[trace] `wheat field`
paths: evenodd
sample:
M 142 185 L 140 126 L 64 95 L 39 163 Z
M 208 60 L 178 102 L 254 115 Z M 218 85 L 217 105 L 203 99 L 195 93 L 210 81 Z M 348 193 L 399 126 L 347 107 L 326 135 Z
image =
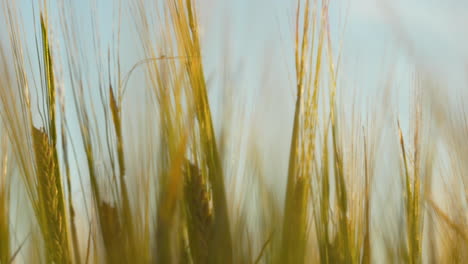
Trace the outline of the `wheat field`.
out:
M 330 10 L 343 1 L 317 0 L 293 0 L 288 15 L 291 33 L 271 38 L 290 43 L 291 49 L 286 52 L 290 87 L 280 87 L 293 95 L 264 104 L 248 97 L 254 92 L 242 90 L 242 74 L 229 75 L 204 55 L 218 48 L 226 64 L 233 56 L 229 46 L 248 41 L 221 37 L 222 43 L 208 43 L 202 23 L 206 23 L 203 0 L 116 0 L 110 9 L 102 1 L 91 1 L 85 19 L 77 10 L 80 4 L 71 0 L 39 1 L 1 0 L 0 35 L 0 263 L 364 263 L 466 263 L 468 243 L 468 179 L 465 173 L 468 162 L 468 125 L 463 92 L 468 83 L 462 80 L 461 91 L 448 94 L 449 81 L 423 67 L 427 64 L 416 57 L 404 85 L 393 71 L 381 70 L 380 92 L 375 94 L 359 93 L 342 63 L 349 56 Z M 259 64 L 258 84 L 245 80 L 266 94 L 274 94 L 274 71 L 269 68 L 284 64 L 265 47 L 266 57 Z M 393 103 L 398 85 L 408 87 L 407 113 L 401 114 Z M 282 112 L 284 116 L 254 119 L 250 105 L 267 113 Z M 407 50 L 420 48 L 406 38 L 402 27 L 395 26 Z M 282 130 L 268 129 L 268 122 L 274 123 Z M 99 29 L 105 26 L 113 29 L 104 34 Z M 244 55 L 244 60 L 261 60 Z M 126 31 L 134 32 L 134 38 L 126 35 Z M 292 111 L 280 106 L 290 104 Z M 102 12 L 112 14 L 100 18 Z M 368 73 L 365 78 L 376 78 Z

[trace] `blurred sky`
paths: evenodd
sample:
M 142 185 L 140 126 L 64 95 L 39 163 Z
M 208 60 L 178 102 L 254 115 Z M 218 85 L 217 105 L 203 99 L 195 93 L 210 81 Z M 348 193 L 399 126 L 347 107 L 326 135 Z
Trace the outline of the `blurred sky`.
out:
M 402 68 L 421 64 L 440 73 L 441 77 L 452 74 L 466 67 L 468 36 L 468 2 L 461 0 L 448 0 L 444 1 L 432 0 L 331 0 L 330 5 L 330 19 L 332 40 L 335 50 L 339 50 L 339 45 L 343 42 L 342 59 L 345 69 L 343 73 L 360 84 L 359 90 L 365 94 L 378 89 L 377 85 L 361 84 L 378 80 L 388 74 L 390 65 L 398 72 L 406 72 Z M 214 83 L 220 82 L 223 68 L 228 67 L 229 76 L 242 83 L 237 85 L 248 91 L 246 102 L 256 102 L 253 98 L 265 81 L 281 90 L 280 99 L 292 105 L 294 95 L 293 66 L 293 35 L 296 0 L 198 0 L 198 11 L 200 15 L 204 61 L 206 65 L 206 75 L 212 78 Z M 106 63 L 108 49 L 113 46 L 112 33 L 116 28 L 117 3 L 121 2 L 123 18 L 122 23 L 122 69 L 124 73 L 143 57 L 136 32 L 131 5 L 133 0 L 114 1 L 110 0 L 84 1 L 65 1 L 79 21 L 82 38 L 92 45 L 92 29 L 101 40 L 101 50 L 94 54 L 88 54 L 91 68 L 94 56 Z M 16 1 L 24 22 L 25 39 L 32 54 L 35 50 L 34 41 L 35 31 L 33 19 L 38 19 L 38 15 L 32 16 L 32 6 L 38 11 L 38 1 L 22 0 Z M 63 44 L 60 38 L 60 23 L 56 1 L 49 1 L 52 32 L 56 32 L 54 42 L 63 49 Z M 90 18 L 93 9 L 97 10 L 97 28 L 92 26 Z M 288 93 L 290 98 L 284 98 Z
M 422 66 L 437 73 L 455 86 L 460 86 L 460 70 L 466 68 L 468 36 L 468 2 L 461 0 L 426 0 L 331 0 L 330 5 L 330 18 L 332 41 L 336 55 L 342 41 L 343 79 L 347 80 L 347 90 L 355 90 L 364 97 L 380 93 L 382 88 L 378 82 L 393 72 L 396 80 L 409 84 L 409 69 Z M 294 99 L 293 36 L 296 0 L 198 0 L 204 59 L 206 74 L 214 87 L 210 93 L 214 99 L 225 83 L 226 73 L 247 108 L 260 105 L 267 108 L 270 103 L 276 108 L 289 109 L 278 116 L 290 120 Z M 120 1 L 123 15 L 121 54 L 123 74 L 144 57 L 135 27 L 131 4 L 133 0 L 114 1 L 110 0 L 65 1 L 79 21 L 80 35 L 87 43 L 90 66 L 97 60 L 107 63 L 107 50 L 113 46 L 112 34 L 116 29 L 118 5 Z M 31 8 L 33 2 L 37 13 L 39 1 L 21 0 L 18 5 L 21 12 L 27 42 L 31 52 L 35 53 L 33 18 Z M 49 1 L 52 32 L 60 32 L 57 1 Z M 92 45 L 92 29 L 101 41 L 100 51 L 94 52 Z M 91 23 L 92 10 L 97 10 L 97 29 Z M 137 73 L 131 82 L 137 82 L 144 76 Z M 59 33 L 54 42 L 63 49 Z M 258 96 L 265 101 L 259 104 Z M 400 101 L 408 97 L 402 95 Z

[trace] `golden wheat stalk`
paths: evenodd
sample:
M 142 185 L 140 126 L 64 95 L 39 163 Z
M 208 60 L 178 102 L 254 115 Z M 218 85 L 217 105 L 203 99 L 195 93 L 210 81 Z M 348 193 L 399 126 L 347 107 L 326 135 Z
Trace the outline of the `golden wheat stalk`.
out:
M 38 189 L 38 195 L 39 221 L 41 230 L 46 246 L 46 259 L 48 262 L 63 263 L 71 263 L 70 254 L 68 246 L 67 227 L 65 209 L 61 193 L 59 189 L 61 185 L 58 165 L 54 159 L 52 146 L 50 145 L 49 138 L 45 132 L 37 128 L 33 127 L 32 136 L 36 162 Z
M 121 252 L 124 250 L 125 239 L 121 222 L 121 217 L 117 208 L 117 207 L 107 202 L 99 202 L 98 209 L 100 223 L 101 233 L 103 240 L 105 251 L 106 259 L 107 263 L 127 263 L 125 252 Z
M 171 10 L 176 32 L 179 37 L 178 42 L 183 53 L 188 59 L 186 65 L 186 69 L 190 85 L 195 97 L 195 102 L 196 116 L 199 123 L 200 131 L 200 144 L 202 151 L 202 158 L 208 170 L 208 179 L 211 185 L 213 196 L 213 205 L 215 217 L 214 222 L 215 233 L 209 242 L 210 256 L 210 262 L 215 263 L 222 261 L 226 263 L 231 263 L 233 258 L 232 253 L 232 240 L 228 214 L 228 205 L 225 190 L 223 170 L 218 152 L 211 115 L 210 104 L 209 106 L 206 84 L 201 56 L 201 50 L 199 38 L 198 21 L 194 3 L 190 0 L 174 0 L 174 4 Z M 177 14 L 176 9 L 183 10 L 182 15 Z
M 33 126 L 31 132 L 35 159 L 37 182 L 37 191 L 38 197 L 36 211 L 44 241 L 45 241 L 46 259 L 49 262 L 62 263 L 71 263 L 71 256 L 69 248 L 68 233 L 68 227 L 65 204 L 57 151 L 57 141 L 55 111 L 55 85 L 54 72 L 52 58 L 48 36 L 47 22 L 44 16 L 41 14 L 41 27 L 43 50 L 42 50 L 46 88 L 45 101 L 47 112 L 46 126 L 45 130 L 39 129 Z
M 313 167 L 316 160 L 315 150 L 318 122 L 319 88 L 322 64 L 322 57 L 324 42 L 325 25 L 324 20 L 326 12 L 326 0 L 322 4 L 321 12 L 322 18 L 319 23 L 317 14 L 318 8 L 316 1 L 312 7 L 311 1 L 306 0 L 304 8 L 298 0 L 296 15 L 295 58 L 296 80 L 297 84 L 296 91 L 296 101 L 290 150 L 283 225 L 282 244 L 280 260 L 283 263 L 303 263 L 306 257 L 306 247 L 308 243 L 308 235 L 310 211 L 308 206 L 310 197 L 310 182 L 315 168 Z M 320 234 L 319 245 L 323 245 L 323 232 L 317 229 L 317 234 Z M 320 246 L 322 254 L 326 254 L 324 248 Z M 323 184 L 328 182 L 322 179 Z
M 9 216 L 9 182 L 7 177 L 8 173 L 8 157 L 7 153 L 6 144 L 2 144 L 3 157 L 1 162 L 0 173 L 0 241 L 1 239 L 0 248 L 0 263 L 8 263 L 11 257 L 10 246 L 10 239 Z
M 207 263 L 209 254 L 209 242 L 212 238 L 213 232 L 213 213 L 210 204 L 210 200 L 206 184 L 198 167 L 193 164 L 189 161 L 186 161 L 184 173 L 185 177 L 184 194 L 187 220 L 189 243 L 193 263 Z

